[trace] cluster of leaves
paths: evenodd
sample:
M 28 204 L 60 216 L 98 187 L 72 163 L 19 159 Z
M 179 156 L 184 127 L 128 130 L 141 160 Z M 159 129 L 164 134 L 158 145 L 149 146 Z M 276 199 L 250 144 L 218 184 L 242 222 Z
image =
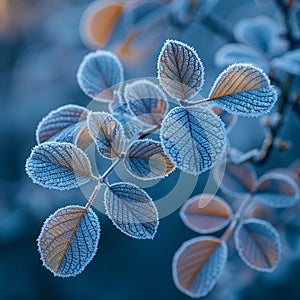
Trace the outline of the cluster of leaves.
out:
M 110 107 L 113 113 L 99 112 L 94 112 L 76 105 L 67 105 L 50 112 L 39 124 L 36 133 L 38 145 L 34 148 L 26 163 L 26 171 L 34 182 L 44 187 L 59 190 L 66 190 L 77 188 L 91 180 L 96 182 L 95 188 L 90 198 L 85 206 L 68 206 L 58 210 L 46 220 L 39 236 L 38 243 L 42 261 L 47 268 L 56 275 L 63 277 L 74 276 L 80 273 L 92 259 L 96 252 L 100 234 L 100 225 L 97 217 L 90 207 L 95 199 L 102 185 L 106 186 L 104 201 L 106 213 L 116 227 L 128 236 L 138 239 L 152 239 L 157 231 L 158 223 L 158 213 L 154 203 L 147 193 L 133 184 L 121 182 L 110 184 L 108 180 L 109 174 L 122 159 L 127 170 L 133 175 L 144 180 L 163 177 L 167 175 L 174 170 L 174 165 L 164 153 L 160 142 L 149 139 L 136 140 L 128 146 L 131 137 L 145 135 L 144 127 L 151 128 L 156 126 L 156 122 L 160 122 L 167 110 L 168 104 L 163 93 L 160 88 L 149 81 L 142 80 L 126 85 L 123 95 L 130 103 L 130 112 L 125 102 L 122 106 Z M 123 69 L 117 57 L 108 52 L 100 51 L 86 56 L 79 68 L 78 75 L 78 82 L 85 93 L 95 99 L 113 104 L 112 98 L 117 101 L 122 85 L 118 85 L 113 95 L 109 88 L 123 81 Z M 100 176 L 96 176 L 92 170 L 90 159 L 86 151 L 94 143 L 99 154 L 113 162 L 110 167 Z
M 237 252 L 241 258 L 250 268 L 263 272 L 272 272 L 278 264 L 281 252 L 281 245 L 279 233 L 269 222 L 259 219 L 255 215 L 255 206 L 263 205 L 277 209 L 294 206 L 300 199 L 299 187 L 291 177 L 275 170 L 266 173 L 258 179 L 254 169 L 250 164 L 237 165 L 229 162 L 226 166 L 218 165 L 214 170 L 214 176 L 222 192 L 227 196 L 231 198 L 238 196 L 242 203 L 237 211 L 233 213 L 231 208 L 225 200 L 217 196 L 209 194 L 203 194 L 192 197 L 181 208 L 180 215 L 186 226 L 200 234 L 211 234 L 227 227 L 221 237 L 207 236 L 196 237 L 184 243 L 175 254 L 173 261 L 173 278 L 178 288 L 186 294 L 192 297 L 202 297 L 207 295 L 214 287 L 226 263 L 228 255 L 227 241 L 234 232 L 234 241 Z
M 226 146 L 226 135 L 235 122 L 237 116 L 252 117 L 260 117 L 269 112 L 277 99 L 277 95 L 268 78 L 260 67 L 270 76 L 280 94 L 277 112 L 269 118 L 261 119 L 265 133 L 265 139 L 260 150 L 254 149 L 243 155 L 235 149 L 229 149 L 229 156 L 237 163 L 248 161 L 261 163 L 267 158 L 271 148 L 277 143 L 276 136 L 284 118 L 285 107 L 291 97 L 295 98 L 295 109 L 299 109 L 299 93 L 297 85 L 291 94 L 291 79 L 300 75 L 299 24 L 299 5 L 294 1 L 278 0 L 274 1 L 282 12 L 285 27 L 265 16 L 239 20 L 235 25 L 233 33 L 223 23 L 217 22 L 211 11 L 218 1 L 213 0 L 207 1 L 162 1 L 115 1 L 111 3 L 93 2 L 82 18 L 82 35 L 85 42 L 91 47 L 110 47 L 124 59 L 129 58 L 137 59 L 145 54 L 163 35 L 159 28 L 166 28 L 169 34 L 173 29 L 181 31 L 194 22 L 205 24 L 210 29 L 230 43 L 221 47 L 214 57 L 217 66 L 230 66 L 219 75 L 207 98 L 202 98 L 199 94 L 203 84 L 204 67 L 196 52 L 190 47 L 178 41 L 168 40 L 161 51 L 158 61 L 158 78 L 161 86 L 167 94 L 176 100 L 179 106 L 173 108 L 155 123 L 155 129 L 160 129 L 160 142 L 165 155 L 175 167 L 189 174 L 197 175 L 210 169 L 225 155 Z M 279 217 L 272 220 L 277 227 L 284 226 L 287 240 L 290 215 L 297 217 L 298 211 L 295 207 L 299 199 L 299 188 L 296 183 L 299 178 L 299 164 L 292 164 L 290 171 L 274 170 L 266 173 L 258 179 L 251 165 L 237 165 L 232 162 L 226 165 L 224 176 L 222 167 L 217 166 L 214 172 L 216 180 L 224 194 L 230 199 L 234 197 L 244 198 L 244 202 L 234 214 L 226 201 L 214 195 L 204 194 L 192 198 L 182 207 L 180 215 L 184 223 L 193 230 L 202 234 L 210 234 L 228 227 L 221 237 L 209 236 L 195 238 L 183 244 L 174 256 L 173 267 L 173 277 L 178 288 L 189 296 L 202 298 L 212 290 L 224 267 L 228 256 L 227 243 L 233 232 L 236 251 L 244 262 L 253 269 L 265 272 L 272 272 L 278 264 L 281 250 L 281 244 L 278 232 L 270 223 L 260 219 L 259 209 L 269 207 L 279 209 L 293 207 L 293 214 L 289 213 L 289 219 Z M 141 114 L 136 113 L 130 102 L 126 101 L 131 113 L 141 119 Z M 105 14 L 106 18 L 100 31 L 97 25 Z M 287 148 L 285 142 L 277 147 Z M 135 167 L 135 172 L 139 173 L 140 165 Z M 121 96 L 119 102 L 124 105 Z M 127 113 L 128 121 L 131 117 Z
M 125 168 L 133 175 L 144 180 L 165 177 L 177 167 L 184 172 L 196 175 L 212 168 L 224 155 L 226 148 L 226 136 L 223 122 L 207 104 L 217 105 L 229 113 L 244 116 L 256 117 L 269 112 L 277 99 L 277 95 L 263 71 L 248 64 L 234 64 L 221 73 L 214 84 L 208 97 L 203 100 L 199 95 L 203 82 L 204 69 L 202 63 L 194 49 L 179 41 L 167 40 L 158 58 L 158 80 L 168 95 L 177 100 L 179 105 L 168 112 L 167 96 L 158 85 L 143 79 L 126 84 L 122 84 L 124 78 L 121 64 L 117 57 L 110 52 L 100 51 L 86 55 L 78 70 L 78 84 L 88 96 L 97 101 L 109 103 L 109 112 L 95 112 L 76 105 L 67 105 L 49 113 L 39 124 L 36 133 L 38 145 L 34 148 L 26 163 L 26 171 L 35 183 L 47 188 L 66 190 L 76 188 L 92 180 L 96 182 L 94 191 L 85 206 L 68 206 L 58 210 L 45 221 L 38 240 L 38 244 L 42 260 L 46 267 L 56 275 L 63 277 L 74 276 L 80 273 L 95 255 L 100 235 L 100 226 L 97 216 L 90 208 L 103 184 L 106 188 L 104 199 L 106 213 L 116 227 L 128 236 L 138 239 L 152 239 L 157 231 L 158 223 L 158 213 L 154 203 L 148 194 L 137 186 L 126 182 L 110 183 L 108 177 L 119 162 L 124 161 Z M 111 166 L 96 177 L 86 150 L 94 144 L 101 156 L 112 161 Z M 160 127 L 160 142 L 145 138 Z

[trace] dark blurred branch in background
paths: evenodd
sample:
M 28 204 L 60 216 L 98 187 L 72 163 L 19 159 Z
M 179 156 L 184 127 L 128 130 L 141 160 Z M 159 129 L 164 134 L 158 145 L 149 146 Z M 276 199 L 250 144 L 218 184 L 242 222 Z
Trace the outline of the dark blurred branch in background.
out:
M 260 151 L 259 155 L 256 159 L 256 164 L 260 165 L 266 162 L 270 155 L 274 146 L 275 139 L 277 136 L 283 124 L 284 118 L 284 114 L 287 107 L 288 102 L 288 96 L 292 78 L 291 74 L 286 74 L 281 89 L 281 93 L 277 105 L 277 113 L 276 120 L 273 125 L 272 122 L 267 122 L 263 125 L 265 125 L 265 138 Z
M 291 8 L 296 4 L 296 1 L 294 0 L 289 0 L 285 3 L 281 0 L 275 0 L 275 2 L 281 12 L 286 28 L 286 32 L 285 34 L 290 43 L 291 49 L 294 49 L 300 46 L 300 40 L 295 37 L 291 23 L 291 19 L 290 12 Z
M 229 43 L 235 43 L 237 42 L 229 25 L 225 20 L 219 18 L 216 14 L 212 13 L 209 14 L 204 16 L 200 16 L 200 18 L 198 18 L 197 23 L 202 24 L 208 28 L 211 32 L 219 36 L 220 37 L 225 41 Z

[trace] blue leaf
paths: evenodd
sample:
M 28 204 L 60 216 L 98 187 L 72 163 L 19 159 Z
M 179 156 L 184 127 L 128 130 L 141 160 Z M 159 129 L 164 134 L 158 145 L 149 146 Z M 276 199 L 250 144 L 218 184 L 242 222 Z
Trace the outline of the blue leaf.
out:
M 269 172 L 263 176 L 258 180 L 254 197 L 255 201 L 271 207 L 277 208 L 281 208 L 288 207 L 295 205 L 299 201 L 300 195 L 299 188 L 292 178 L 282 173 Z
M 129 114 L 130 115 L 131 113 L 125 100 L 122 93 L 118 91 L 114 91 L 113 97 L 113 101 L 109 103 L 109 109 L 111 113 L 121 114 L 121 115 L 125 114 Z
M 173 270 L 173 279 L 178 289 L 190 297 L 204 297 L 213 289 L 223 270 L 227 260 L 227 254 L 228 252 L 226 243 L 214 237 L 196 237 L 184 243 L 177 251 L 174 256 L 172 268 Z
M 199 174 L 208 170 L 218 161 L 223 157 L 226 147 L 225 133 L 223 124 L 217 116 L 208 108 L 201 106 L 186 109 L 181 107 L 177 107 L 171 110 L 165 118 L 162 124 L 161 131 L 161 141 L 165 152 L 172 161 L 174 162 L 175 166 L 187 173 L 195 175 Z
M 158 212 L 152 200 L 146 192 L 134 185 L 127 183 L 117 183 L 108 187 L 104 195 L 106 212 L 109 217 L 117 228 L 124 233 L 129 236 L 136 239 L 153 239 L 156 233 L 159 222 L 158 219 Z
M 280 258 L 281 248 L 280 238 L 278 233 L 274 227 L 268 222 L 257 219 L 247 219 L 243 220 L 237 228 L 234 236 L 236 248 L 240 256 L 247 265 L 251 268 L 259 271 L 266 272 L 272 272 L 276 267 Z
M 258 17 L 240 20 L 235 27 L 235 35 L 237 40 L 247 45 L 253 46 L 269 56 L 277 55 L 284 52 L 288 49 L 288 42 L 282 38 L 282 33 L 278 23 L 271 19 L 265 16 L 258 16 Z
M 227 226 L 232 219 L 232 211 L 229 205 L 221 198 L 214 195 L 208 194 L 200 194 L 189 199 L 182 207 L 180 211 L 180 216 L 185 225 L 196 232 L 203 234 L 209 233 L 213 233 L 224 228 L 226 226 Z
M 143 131 L 144 125 L 137 119 L 133 116 L 130 116 L 126 114 L 120 114 L 114 113 L 113 116 L 115 118 L 119 121 L 123 128 L 124 133 L 125 137 L 129 140 L 131 140 L 137 137 L 139 133 Z
M 274 88 L 270 86 L 270 81 L 263 71 L 249 64 L 235 64 L 230 66 L 219 75 L 211 90 L 208 101 L 213 101 L 214 103 L 230 113 L 242 116 L 253 117 L 257 117 L 267 113 L 269 113 L 277 99 L 277 94 Z
M 58 210 L 45 221 L 38 239 L 38 246 L 44 266 L 52 272 L 55 276 L 66 277 L 75 276 L 82 272 L 92 259 L 96 253 L 100 236 L 100 225 L 96 214 L 89 208 L 78 206 L 68 206 Z
M 264 55 L 255 49 L 246 45 L 240 44 L 227 44 L 218 50 L 215 55 L 215 62 L 217 66 L 223 66 L 221 67 L 227 66 L 231 64 L 238 63 L 250 63 L 258 67 L 262 68 L 265 72 L 269 73 L 269 65 L 267 60 Z
M 77 75 L 78 84 L 85 94 L 94 99 L 100 101 L 111 101 L 113 98 L 113 92 L 111 88 L 116 85 L 120 83 L 124 80 L 123 69 L 121 64 L 118 58 L 112 53 L 108 51 L 98 50 L 98 51 L 88 54 L 83 60 L 79 67 Z
M 203 81 L 204 69 L 202 63 L 194 49 L 187 45 L 179 41 L 171 40 L 167 40 L 162 49 L 158 59 L 158 78 L 162 87 L 164 88 L 169 95 L 179 100 L 183 100 L 188 99 L 197 94 L 200 90 L 203 84 L 204 80 Z
M 89 132 L 95 143 L 100 154 L 107 158 L 115 158 L 120 156 L 123 150 L 124 142 L 124 132 L 122 126 L 119 121 L 109 114 L 104 112 L 96 112 L 88 114 L 87 123 Z
M 251 164 L 236 164 L 229 162 L 225 164 L 227 165 L 221 164 L 217 165 L 213 170 L 213 175 L 216 182 L 221 190 L 226 194 L 236 196 L 247 195 L 253 192 L 256 186 L 256 182 L 257 178 L 255 170 Z
M 95 179 L 92 173 L 89 159 L 83 151 L 70 143 L 46 142 L 35 147 L 32 151 L 30 156 L 26 162 L 26 172 L 33 181 L 35 183 L 47 188 L 59 190 L 67 190 L 78 187 L 83 184 L 87 183 L 91 179 Z
M 273 59 L 272 62 L 273 67 L 277 68 L 281 70 L 289 73 L 293 75 L 300 76 L 300 49 L 296 49 L 296 50 L 289 51 L 280 57 Z
M 69 142 L 73 142 L 74 137 L 76 132 L 80 129 L 87 117 L 88 111 L 86 108 L 76 105 L 66 105 L 52 111 L 45 117 L 42 120 L 39 124 L 36 131 L 36 139 L 38 144 L 48 141 L 52 141 L 63 142 L 61 141 Z
M 146 180 L 165 177 L 173 171 L 175 167 L 173 163 L 169 159 L 164 152 L 160 142 L 147 139 L 134 141 L 129 148 L 126 154 L 124 162 L 127 169 L 132 175 L 142 179 Z
M 132 83 L 126 85 L 124 95 L 125 99 L 132 114 L 136 116 L 139 120 L 147 124 L 152 125 L 160 125 L 164 116 L 168 109 L 168 103 L 165 95 L 161 89 L 156 85 L 150 81 L 142 79 L 144 80 L 138 80 Z

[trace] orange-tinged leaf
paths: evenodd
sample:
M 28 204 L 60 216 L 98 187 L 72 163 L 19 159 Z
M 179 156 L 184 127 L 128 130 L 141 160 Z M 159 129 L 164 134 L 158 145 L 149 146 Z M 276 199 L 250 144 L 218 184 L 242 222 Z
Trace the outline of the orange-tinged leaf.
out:
M 88 129 L 91 136 L 95 142 L 98 150 L 101 155 L 107 158 L 114 158 L 119 157 L 122 152 L 124 144 L 125 137 L 123 128 L 119 121 L 111 115 L 107 113 L 103 112 L 97 112 L 88 114 L 87 123 Z
M 299 188 L 295 181 L 291 177 L 286 174 L 280 172 L 270 171 L 259 178 L 255 191 L 254 200 L 258 202 L 271 207 L 278 208 L 290 207 L 294 205 L 299 201 L 300 195 Z
M 71 143 L 45 142 L 35 147 L 26 162 L 26 172 L 33 181 L 35 183 L 47 188 L 61 190 L 67 190 L 78 187 L 86 183 L 91 179 L 95 179 L 95 177 L 92 173 L 91 166 L 88 156 L 80 149 Z
M 164 152 L 161 143 L 148 139 L 142 139 L 144 140 L 139 140 L 132 143 L 127 152 L 125 157 L 124 162 L 126 168 L 132 175 L 144 180 L 149 180 L 157 178 L 161 178 L 166 176 L 175 170 L 175 166 L 170 160 Z
M 111 38 L 117 23 L 125 9 L 125 5 L 124 1 L 117 1 L 119 2 L 107 3 L 109 2 L 104 3 L 98 2 L 93 3 L 88 7 L 83 16 L 81 23 L 81 30 L 82 36 L 85 42 L 89 45 L 99 48 L 105 47 Z
M 242 116 L 255 117 L 268 113 L 272 108 L 277 99 L 277 94 L 274 88 L 270 86 L 270 82 L 266 74 L 260 69 L 250 64 L 233 64 L 226 69 L 220 74 L 211 90 L 208 101 L 212 101 L 216 104 L 230 113 Z
M 204 69 L 202 63 L 194 49 L 187 45 L 179 41 L 173 40 L 167 40 L 162 49 L 158 59 L 158 78 L 162 86 L 169 95 L 179 100 L 185 100 L 191 98 L 199 92 L 203 84 L 203 79 Z
M 276 267 L 280 258 L 281 248 L 280 238 L 278 233 L 274 227 L 269 223 L 265 221 L 257 219 L 247 219 L 242 221 L 236 230 L 234 235 L 235 243 L 238 252 L 240 256 L 247 265 L 252 268 L 259 271 L 266 272 L 272 272 Z
M 42 120 L 39 124 L 36 131 L 36 139 L 38 144 L 48 141 L 65 142 L 73 142 L 73 139 L 77 131 L 80 130 L 83 124 L 87 117 L 88 111 L 86 108 L 76 105 L 65 105 L 56 109 L 52 111 L 45 117 Z
M 96 253 L 100 236 L 100 225 L 96 214 L 89 208 L 78 206 L 68 206 L 58 210 L 46 220 L 44 224 L 38 239 L 38 245 L 42 261 L 47 269 L 48 269 L 55 275 L 61 277 L 66 277 L 75 276 L 82 272 L 83 270 L 92 259 Z
M 180 213 L 181 218 L 187 227 L 199 233 L 212 233 L 217 231 L 223 228 L 228 225 L 232 218 L 232 211 L 229 205 L 221 198 L 217 196 L 210 194 L 202 194 L 193 197 L 188 200 L 181 208 Z
M 174 281 L 179 290 L 192 297 L 202 297 L 207 295 L 212 290 L 221 274 L 227 259 L 227 244 L 218 239 L 213 237 L 197 237 L 186 242 L 178 249 L 173 258 L 173 275 Z
M 210 94 L 210 99 L 214 99 L 229 95 L 247 91 L 255 89 L 265 88 L 269 87 L 270 82 L 266 76 L 256 68 L 250 65 L 244 64 L 238 64 L 231 66 L 225 71 L 221 75 L 217 80 Z
M 224 170 L 224 164 L 220 164 L 215 167 L 213 171 L 214 178 L 217 184 L 220 185 L 220 188 L 224 193 L 232 195 L 244 195 L 250 193 L 254 190 L 256 183 L 257 177 L 254 168 L 249 164 L 242 164 L 238 165 L 230 162 L 226 163 Z
M 126 85 L 124 93 L 124 97 L 132 114 L 136 116 L 139 120 L 147 124 L 152 125 L 156 125 L 160 126 L 163 119 L 168 109 L 168 104 L 167 99 L 165 93 L 161 90 L 159 86 L 155 84 L 148 80 L 143 79 L 141 80 L 137 80 L 131 83 Z

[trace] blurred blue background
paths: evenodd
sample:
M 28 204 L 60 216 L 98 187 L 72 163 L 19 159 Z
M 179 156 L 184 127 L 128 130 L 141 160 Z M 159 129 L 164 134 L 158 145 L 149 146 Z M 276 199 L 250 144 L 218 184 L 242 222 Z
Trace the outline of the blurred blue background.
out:
M 0 121 L 0 300 L 32 299 L 30 300 L 50 299 L 78 300 L 85 299 L 117 300 L 124 299 L 189 299 L 178 291 L 173 282 L 171 271 L 172 257 L 181 244 L 196 235 L 184 226 L 176 212 L 161 221 L 157 236 L 153 241 L 138 241 L 131 239 L 119 232 L 103 214 L 98 214 L 102 225 L 101 238 L 97 255 L 82 274 L 75 278 L 65 279 L 56 278 L 42 266 L 36 244 L 36 238 L 45 219 L 58 208 L 68 204 L 84 204 L 84 198 L 80 191 L 57 192 L 44 189 L 32 183 L 25 173 L 24 168 L 25 161 L 35 143 L 35 129 L 38 123 L 49 111 L 62 105 L 71 103 L 86 106 L 90 101 L 80 90 L 76 81 L 76 71 L 84 55 L 90 51 L 80 40 L 79 31 L 80 18 L 85 8 L 92 1 L 84 0 L 0 0 L 0 98 L 1 102 Z M 275 273 L 262 275 L 248 269 L 233 253 L 222 277 L 214 290 L 206 299 L 299 299 L 300 289 L 298 282 L 300 274 L 300 262 L 296 254 L 284 259 Z M 203 93 L 206 94 L 220 70 L 214 63 L 214 54 L 225 43 L 202 26 L 192 25 L 189 29 L 177 36 L 162 36 L 162 40 L 166 38 L 178 38 L 192 45 L 197 51 L 205 66 L 206 72 L 206 83 Z M 226 0 L 219 3 L 214 12 L 232 24 L 242 18 L 264 14 L 274 18 L 274 7 L 268 3 L 260 5 L 252 1 Z M 232 144 L 246 150 L 259 145 L 263 138 L 256 120 L 241 119 L 231 134 Z M 143 59 L 137 66 L 133 64 L 125 64 L 127 79 L 137 77 L 156 76 L 156 58 L 162 44 L 156 46 L 152 54 Z M 294 144 L 294 148 L 284 153 L 275 153 L 272 158 L 260 171 L 274 167 L 285 167 L 299 156 L 299 139 Z M 292 117 L 282 133 L 287 139 L 299 136 L 299 120 Z M 198 183 L 192 194 L 201 193 L 208 175 L 199 176 Z M 164 183 L 160 184 L 166 193 L 171 188 L 177 177 L 175 173 Z M 148 192 L 154 199 L 160 196 L 161 189 L 150 188 Z

